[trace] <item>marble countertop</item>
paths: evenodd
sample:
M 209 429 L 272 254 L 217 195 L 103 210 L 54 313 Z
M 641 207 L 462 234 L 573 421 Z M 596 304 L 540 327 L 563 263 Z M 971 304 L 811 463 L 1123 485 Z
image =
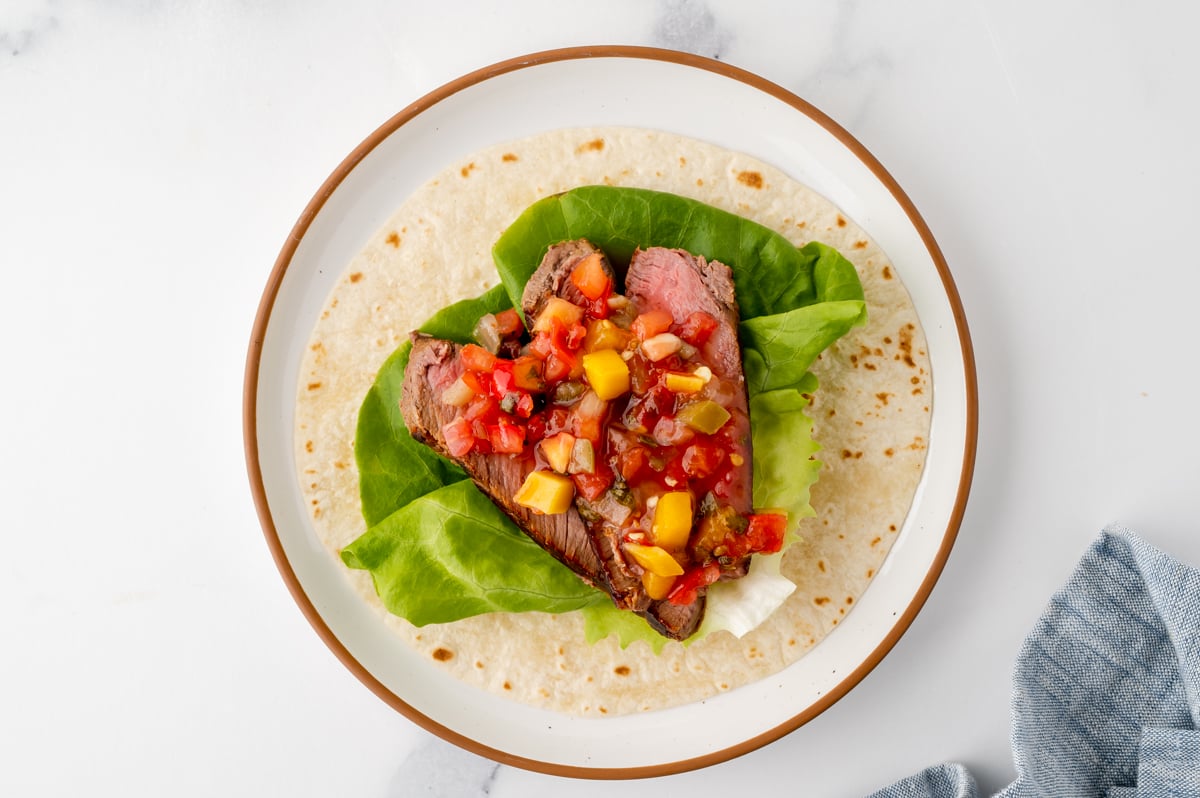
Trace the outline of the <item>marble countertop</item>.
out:
M 1197 8 L 1183 3 L 891 2 L 622 1 L 589 5 L 528 0 L 504 4 L 121 2 L 22 0 L 0 6 L 0 337 L 4 345 L 0 435 L 5 556 L 0 559 L 4 649 L 0 662 L 0 794 L 476 796 L 725 795 L 862 795 L 939 761 L 965 762 L 988 794 L 1014 778 L 1007 735 L 1010 668 L 1026 631 L 1103 525 L 1118 520 L 1177 557 L 1200 564 L 1193 500 L 1200 477 L 1193 300 L 1200 295 L 1200 267 L 1190 238 L 1200 217 Z M 974 487 L 957 545 L 923 612 L 887 658 L 851 693 L 810 723 L 758 751 L 698 772 L 635 782 L 574 781 L 497 765 L 433 737 L 377 700 L 325 648 L 292 602 L 263 542 L 246 477 L 241 426 L 243 365 L 256 306 L 281 245 L 310 196 L 352 148 L 400 108 L 454 77 L 524 52 L 595 43 L 654 45 L 716 58 L 778 82 L 832 116 L 884 163 L 922 212 L 953 271 L 971 327 L 979 374 L 981 423 Z

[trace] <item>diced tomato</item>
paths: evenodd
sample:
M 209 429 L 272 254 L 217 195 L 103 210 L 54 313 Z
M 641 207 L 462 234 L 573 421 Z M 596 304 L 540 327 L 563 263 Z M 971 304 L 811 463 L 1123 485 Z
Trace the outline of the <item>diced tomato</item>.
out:
M 460 457 L 471 451 L 476 442 L 471 422 L 462 416 L 444 425 L 441 430 L 443 438 L 446 443 L 447 450 L 452 456 Z
M 573 270 L 570 276 L 570 280 L 588 300 L 607 299 L 607 295 L 612 292 L 612 280 L 604 270 L 601 257 L 597 252 L 583 259 Z
M 645 446 L 635 445 L 620 454 L 617 459 L 619 472 L 624 480 L 631 481 L 642 469 L 648 465 L 649 457 Z
M 513 361 L 512 370 L 515 386 L 523 391 L 532 392 L 540 392 L 545 390 L 545 381 L 543 377 L 543 362 L 535 356 L 520 356 Z
M 468 371 L 464 371 L 460 376 L 464 383 L 472 390 L 474 394 L 479 395 L 488 392 L 479 376 L 476 372 Z
M 764 513 L 748 515 L 748 526 L 744 535 L 750 543 L 750 552 L 774 553 L 781 549 L 787 526 L 787 515 L 780 513 Z
M 488 423 L 494 423 L 499 418 L 499 404 L 494 397 L 486 395 L 477 395 L 467 406 L 463 414 L 464 418 L 470 422 L 481 421 Z
M 681 459 L 682 468 L 690 477 L 702 479 L 712 474 L 724 459 L 724 452 L 719 446 L 707 441 L 696 441 L 686 448 Z
M 589 501 L 593 501 L 599 498 L 610 488 L 614 480 L 614 474 L 608 467 L 597 464 L 595 471 L 590 474 L 582 473 L 571 475 L 579 494 Z
M 488 426 L 488 438 L 494 452 L 517 454 L 523 450 L 525 435 L 525 428 L 520 425 L 501 419 L 499 423 Z
M 552 353 L 545 359 L 544 372 L 544 377 L 548 382 L 555 383 L 560 382 L 568 378 L 571 372 L 571 363 L 570 359 L 565 359 L 556 353 Z
M 516 405 L 514 414 L 523 419 L 527 419 L 531 417 L 535 406 L 532 395 L 528 393 L 521 393 Z
M 703 311 L 693 311 L 680 327 L 678 333 L 679 337 L 691 345 L 699 347 L 704 345 L 718 326 L 718 321 L 711 315 Z
M 586 327 L 582 324 L 574 324 L 565 330 L 563 341 L 565 348 L 572 351 L 578 350 L 586 337 Z
M 537 412 L 529 416 L 526 426 L 526 440 L 532 443 L 536 443 L 546 437 L 546 416 L 545 412 Z
M 516 388 L 512 362 L 504 360 L 497 360 L 492 374 L 493 392 L 493 396 L 500 400 Z
M 519 336 L 525 330 L 518 312 L 514 309 L 510 308 L 495 315 L 498 331 L 503 338 Z
M 488 372 L 494 369 L 497 363 L 496 356 L 476 344 L 466 344 L 461 351 L 461 356 L 465 369 L 476 372 Z
M 669 312 L 662 310 L 653 310 L 638 315 L 634 320 L 631 326 L 632 331 L 637 335 L 638 339 L 643 341 L 661 333 L 667 332 L 673 322 L 673 318 Z
M 691 604 L 698 598 L 699 590 L 717 581 L 720 576 L 720 566 L 714 561 L 691 569 L 678 578 L 668 597 L 668 601 L 672 604 L 683 606 Z

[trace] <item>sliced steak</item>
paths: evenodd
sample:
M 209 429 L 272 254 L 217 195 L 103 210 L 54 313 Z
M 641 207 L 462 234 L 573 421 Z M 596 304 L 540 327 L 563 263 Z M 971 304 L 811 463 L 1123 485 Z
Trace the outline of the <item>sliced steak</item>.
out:
M 589 531 L 577 512 L 554 515 L 541 515 L 516 504 L 512 498 L 535 465 L 532 458 L 513 455 L 469 453 L 462 457 L 452 457 L 447 450 L 441 429 L 459 414 L 458 408 L 441 402 L 441 393 L 457 380 L 462 371 L 459 344 L 415 333 L 412 337 L 413 346 L 405 372 L 401 408 L 406 425 L 414 438 L 460 464 L 480 489 L 487 496 L 536 542 L 575 572 L 589 584 L 607 590 L 607 577 L 595 551 Z
M 708 364 L 718 382 L 709 388 L 722 393 L 721 402 L 731 413 L 730 423 L 744 462 L 733 469 L 734 478 L 727 496 L 728 504 L 742 515 L 752 513 L 752 455 L 748 400 L 737 333 L 739 318 L 731 270 L 725 265 L 678 249 L 650 248 L 634 252 L 626 277 L 625 294 L 641 311 L 652 309 L 666 310 L 679 322 L 697 311 L 705 312 L 720 322 L 700 350 L 701 356 Z M 749 557 L 723 566 L 723 579 L 744 575 L 748 567 Z

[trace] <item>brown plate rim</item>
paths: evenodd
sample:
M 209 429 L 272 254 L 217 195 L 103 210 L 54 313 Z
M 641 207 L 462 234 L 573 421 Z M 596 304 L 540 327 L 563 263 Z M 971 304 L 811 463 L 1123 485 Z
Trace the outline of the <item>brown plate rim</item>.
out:
M 974 353 L 962 304 L 948 265 L 927 224 L 897 182 L 876 158 L 845 129 L 808 102 L 780 86 L 750 72 L 716 60 L 677 51 L 642 46 L 602 45 L 553 49 L 505 60 L 472 72 L 438 87 L 394 115 L 357 146 L 323 183 L 299 217 L 276 260 L 257 310 L 246 359 L 243 393 L 243 430 L 246 464 L 254 502 L 270 553 L 291 595 L 317 634 L 349 671 L 384 702 L 427 731 L 462 748 L 501 763 L 556 776 L 596 779 L 626 779 L 656 777 L 698 769 L 733 759 L 779 739 L 815 718 L 843 697 L 882 661 L 909 627 L 928 598 L 947 561 L 962 522 L 973 476 L 978 434 L 978 397 Z M 430 107 L 467 88 L 506 73 L 533 66 L 586 58 L 630 58 L 668 62 L 708 71 L 745 83 L 797 109 L 827 130 L 868 167 L 905 211 L 935 264 L 950 303 L 962 352 L 966 393 L 966 443 L 955 504 L 937 554 L 917 592 L 884 639 L 861 664 L 819 700 L 789 720 L 740 743 L 701 756 L 649 766 L 621 768 L 593 768 L 549 762 L 515 755 L 480 743 L 441 724 L 407 704 L 359 663 L 330 629 L 305 592 L 287 558 L 268 506 L 257 446 L 257 389 L 263 340 L 282 281 L 300 242 L 325 202 L 359 162 L 392 133 Z

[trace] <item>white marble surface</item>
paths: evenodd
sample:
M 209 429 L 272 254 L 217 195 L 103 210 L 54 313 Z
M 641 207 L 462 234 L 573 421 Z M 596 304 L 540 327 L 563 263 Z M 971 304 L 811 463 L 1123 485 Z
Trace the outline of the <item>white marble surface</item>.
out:
M 11 0 L 0 5 L 0 433 L 3 554 L 0 558 L 0 794 L 477 796 L 860 795 L 940 760 L 966 762 L 987 794 L 1013 778 L 1007 738 L 1009 670 L 1023 635 L 1101 525 L 1120 520 L 1175 555 L 1200 564 L 1194 497 L 1200 479 L 1194 308 L 1200 276 L 1193 240 L 1200 212 L 1198 7 L 1184 3 L 977 1 L 699 2 L 328 3 Z M 571 781 L 495 765 L 432 737 L 376 700 L 326 650 L 292 603 L 262 541 L 246 480 L 241 437 L 242 371 L 251 322 L 273 260 L 302 207 L 347 152 L 396 110 L 456 75 L 526 51 L 593 43 L 655 44 L 721 58 L 790 88 L 842 123 L 886 165 L 917 204 L 943 248 L 964 299 L 977 351 L 982 413 L 976 484 L 957 547 L 924 612 L 889 656 L 856 690 L 813 722 L 757 752 L 699 772 L 633 783 Z

